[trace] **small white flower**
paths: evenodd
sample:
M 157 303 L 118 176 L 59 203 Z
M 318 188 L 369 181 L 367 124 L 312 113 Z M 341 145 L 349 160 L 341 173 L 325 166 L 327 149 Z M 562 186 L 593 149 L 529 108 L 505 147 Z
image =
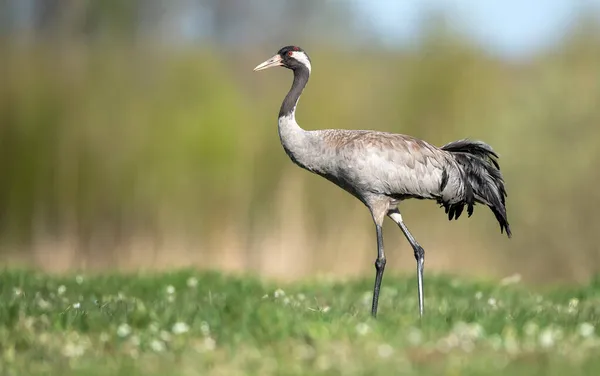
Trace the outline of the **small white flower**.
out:
M 479 291 L 475 293 L 475 298 L 478 300 L 482 299 L 483 295 L 483 293 Z
M 171 339 L 171 335 L 168 331 L 164 330 L 162 330 L 159 335 L 162 340 L 166 342 L 169 342 Z
M 22 289 L 18 288 L 14 288 L 13 290 L 15 295 L 18 296 L 22 295 L 23 293 Z
M 194 288 L 198 285 L 198 281 L 197 278 L 193 277 L 189 277 L 187 280 L 187 286 L 190 288 Z
M 43 310 L 47 310 L 51 308 L 51 303 L 47 301 L 42 298 L 41 297 L 38 301 L 38 306 Z
M 304 301 L 305 299 L 305 295 L 303 293 L 299 293 L 297 296 L 298 301 Z
M 66 357 L 73 358 L 83 355 L 85 349 L 82 345 L 69 342 L 64 346 L 63 351 L 63 353 Z
M 79 309 L 80 307 L 81 306 L 79 302 L 74 303 L 72 306 L 74 309 Z
M 370 327 L 365 323 L 359 323 L 358 325 L 357 323 L 356 329 L 357 333 L 362 336 L 367 334 L 370 330 Z
M 189 325 L 184 322 L 178 322 L 174 324 L 172 328 L 172 332 L 175 334 L 181 334 L 185 333 L 189 331 Z
M 495 308 L 497 304 L 497 302 L 495 298 L 489 298 L 488 301 L 488 305 L 490 305 L 490 306 Z
M 155 352 L 161 352 L 165 350 L 165 344 L 161 340 L 155 339 L 150 342 L 150 348 Z
M 208 336 L 210 333 L 210 328 L 209 324 L 205 321 L 202 321 L 200 325 L 200 330 L 204 336 Z
M 174 294 L 176 290 L 174 286 L 170 285 L 169 284 L 166 288 L 166 293 L 170 295 Z
M 290 303 L 290 298 L 288 297 L 284 297 L 283 302 L 286 306 L 287 305 Z
M 131 328 L 128 324 L 124 323 L 123 322 L 117 329 L 117 335 L 122 338 L 128 336 L 131 332 Z
M 382 344 L 378 346 L 378 353 L 379 357 L 383 358 L 387 358 L 392 355 L 393 352 L 393 348 L 388 344 Z
M 568 306 L 573 308 L 577 308 L 578 304 L 579 304 L 579 300 L 575 298 L 574 298 L 569 301 Z
M 555 341 L 555 337 L 554 333 L 551 329 L 547 328 L 540 333 L 539 340 L 541 346 L 545 348 L 548 348 L 553 346 Z
M 270 296 L 267 294 L 266 294 L 262 296 L 262 299 L 266 299 Z
M 277 298 L 279 298 L 285 296 L 285 292 L 281 289 L 277 289 L 274 293 L 274 297 Z
M 595 329 L 593 325 L 589 323 L 585 322 L 580 324 L 578 329 L 580 336 L 586 338 L 590 337 L 595 334 L 594 333 Z
M 82 275 L 77 275 L 75 278 L 77 284 L 81 285 L 83 283 L 84 279 Z
M 412 327 L 409 331 L 407 336 L 408 340 L 411 345 L 419 345 L 422 341 L 422 334 L 420 330 L 418 328 Z
M 130 340 L 131 344 L 137 347 L 140 345 L 140 340 L 138 336 L 134 335 L 133 334 L 130 338 Z
M 67 290 L 66 286 L 62 285 L 61 284 L 58 288 L 57 293 L 58 291 L 58 295 L 63 295 L 66 291 Z
M 330 311 L 330 307 L 328 306 L 323 306 L 325 307 L 321 308 L 321 312 L 326 313 Z
M 539 328 L 537 324 L 533 322 L 527 322 L 524 326 L 524 332 L 526 336 L 532 337 L 538 333 Z
M 204 348 L 205 350 L 210 351 L 214 350 L 216 346 L 216 343 L 214 339 L 210 337 L 206 337 L 203 342 Z

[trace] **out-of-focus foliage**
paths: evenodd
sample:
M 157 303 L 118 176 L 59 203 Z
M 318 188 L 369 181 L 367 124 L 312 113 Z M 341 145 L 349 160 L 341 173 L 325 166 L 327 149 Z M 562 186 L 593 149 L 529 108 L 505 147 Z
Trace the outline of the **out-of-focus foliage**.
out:
M 58 36 L 36 31 L 40 36 L 21 44 L 19 37 L 6 32 L 0 42 L 0 68 L 3 73 L 0 84 L 0 239 L 4 259 L 53 269 L 119 267 L 127 268 L 190 265 L 251 270 L 288 277 L 317 272 L 342 274 L 371 271 L 375 253 L 373 224 L 364 206 L 329 182 L 293 166 L 281 148 L 276 128 L 277 109 L 291 82 L 290 72 L 282 69 L 253 74 L 252 68 L 285 44 L 301 42 L 276 38 L 267 45 L 224 50 L 225 42 L 185 48 L 137 42 L 127 37 L 146 30 L 143 22 L 132 28 L 137 9 L 89 1 L 97 10 L 74 7 L 72 20 L 85 41 L 68 31 Z M 430 202 L 407 202 L 400 205 L 407 223 L 426 250 L 427 270 L 457 270 L 474 274 L 522 273 L 529 280 L 584 279 L 598 270 L 600 184 L 600 79 L 600 33 L 597 24 L 582 17 L 581 22 L 553 47 L 524 63 L 509 63 L 493 57 L 455 33 L 432 24 L 421 44 L 408 51 L 348 49 L 303 35 L 301 41 L 313 60 L 313 75 L 298 108 L 298 121 L 306 128 L 365 128 L 407 133 L 439 145 L 463 137 L 483 139 L 497 150 L 508 187 L 508 211 L 515 238 L 509 240 L 500 233 L 491 211 L 478 205 L 472 218 L 448 223 L 442 210 Z M 399 230 L 390 221 L 385 230 L 389 267 L 413 270 L 413 256 Z M 159 13 L 165 3 L 153 1 L 144 11 Z M 43 30 L 48 21 L 41 16 L 35 26 Z

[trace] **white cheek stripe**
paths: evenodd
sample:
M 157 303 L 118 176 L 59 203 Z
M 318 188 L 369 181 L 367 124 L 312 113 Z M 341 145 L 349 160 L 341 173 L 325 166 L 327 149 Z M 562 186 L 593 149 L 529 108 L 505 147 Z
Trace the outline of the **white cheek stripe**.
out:
M 308 58 L 304 52 L 292 52 L 292 57 L 294 58 L 305 65 L 308 69 L 310 74 L 311 70 L 311 64 Z

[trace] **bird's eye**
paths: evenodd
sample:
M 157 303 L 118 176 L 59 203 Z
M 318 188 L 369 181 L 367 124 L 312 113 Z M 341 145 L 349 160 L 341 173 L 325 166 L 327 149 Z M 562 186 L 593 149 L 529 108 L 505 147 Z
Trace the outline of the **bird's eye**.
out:
M 286 54 L 291 57 L 293 55 L 293 51 L 290 51 Z

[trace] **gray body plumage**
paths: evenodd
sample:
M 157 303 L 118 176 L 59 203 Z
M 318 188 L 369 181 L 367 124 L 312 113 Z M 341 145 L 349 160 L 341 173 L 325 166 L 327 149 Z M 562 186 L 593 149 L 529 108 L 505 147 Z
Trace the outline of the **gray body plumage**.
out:
M 414 198 L 434 200 L 444 208 L 450 220 L 459 218 L 465 206 L 470 217 L 477 202 L 490 207 L 500 225 L 501 232 L 506 231 L 507 237 L 512 235 L 507 219 L 505 204 L 506 193 L 496 154 L 490 146 L 480 141 L 460 140 L 438 147 L 411 136 L 380 131 L 332 129 L 308 131 L 301 128 L 295 120 L 296 106 L 310 75 L 311 65 L 308 55 L 298 47 L 288 46 L 279 50 L 275 56 L 257 66 L 254 70 L 260 70 L 275 66 L 283 66 L 294 71 L 294 81 L 280 108 L 278 119 L 278 131 L 283 148 L 292 161 L 301 167 L 325 178 L 347 191 L 364 203 L 370 211 L 376 227 L 378 257 L 375 262 L 376 274 L 373 296 L 372 315 L 376 316 L 380 288 L 386 261 L 383 246 L 382 224 L 386 215 L 398 224 L 414 251 L 417 267 L 419 306 L 419 314 L 423 315 L 423 286 L 424 250 L 408 230 L 397 207 L 402 200 Z
M 434 200 L 449 208 L 456 204 L 473 205 L 477 202 L 490 206 L 493 201 L 478 192 L 480 186 L 468 187 L 468 174 L 452 152 L 407 135 L 367 130 L 330 129 L 309 131 L 300 128 L 295 119 L 295 111 L 288 116 L 284 116 L 279 119 L 279 134 L 284 149 L 290 158 L 299 166 L 329 180 L 353 195 L 370 208 L 375 216 L 382 217 L 402 200 L 412 198 Z M 498 189 L 492 178 L 485 172 L 481 176 L 483 181 L 488 180 L 494 196 L 499 200 L 504 201 L 503 183 Z M 456 142 L 485 148 L 492 154 L 494 152 L 486 143 L 461 140 Z

